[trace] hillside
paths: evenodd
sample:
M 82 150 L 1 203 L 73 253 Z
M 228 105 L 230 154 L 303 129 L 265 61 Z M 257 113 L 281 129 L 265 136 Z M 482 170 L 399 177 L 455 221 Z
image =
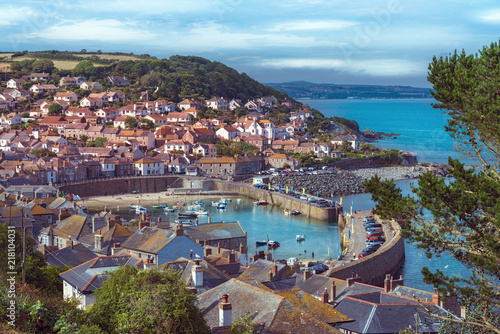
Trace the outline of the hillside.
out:
M 52 50 L 50 51 L 5 53 L 0 55 L 0 66 L 3 72 L 9 71 L 7 79 L 11 77 L 17 77 L 34 72 L 51 72 L 54 82 L 58 82 L 60 77 L 69 75 L 86 77 L 88 81 L 96 81 L 103 82 L 108 75 L 126 76 L 134 83 L 128 89 L 136 92 L 148 89 L 155 92 L 156 98 L 168 98 L 176 102 L 189 97 L 199 97 L 208 99 L 214 96 L 222 96 L 228 100 L 235 98 L 244 101 L 263 96 L 274 96 L 281 100 L 288 96 L 284 93 L 260 83 L 247 75 L 216 61 L 211 61 L 200 57 L 175 55 L 167 59 L 158 59 L 149 55 L 141 55 L 114 53 L 96 53 L 60 51 Z
M 283 83 L 268 83 L 267 85 L 284 92 L 296 99 L 342 99 L 353 98 L 357 99 L 368 98 L 432 98 L 428 88 L 418 88 L 406 86 L 387 86 L 365 85 L 348 85 L 326 84 L 321 84 L 302 81 L 295 81 Z

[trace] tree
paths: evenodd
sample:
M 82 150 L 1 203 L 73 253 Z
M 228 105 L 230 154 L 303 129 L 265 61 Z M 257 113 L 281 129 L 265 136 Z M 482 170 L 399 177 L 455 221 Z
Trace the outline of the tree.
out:
M 42 148 L 38 149 L 32 149 L 30 152 L 30 154 L 35 156 L 39 158 L 44 157 L 48 155 L 48 151 L 45 149 Z
M 56 103 L 53 103 L 49 108 L 48 115 L 58 115 L 62 114 L 63 110 L 63 108 L 60 104 Z
M 145 118 L 141 118 L 141 128 L 147 130 L 149 130 L 153 128 L 154 127 L 154 123 L 149 119 Z
M 452 54 L 445 58 L 434 58 L 429 67 L 428 79 L 434 86 L 433 96 L 438 102 L 433 107 L 447 112 L 450 118 L 445 129 L 454 138 L 464 157 L 478 164 L 478 169 L 468 168 L 457 159 L 449 159 L 450 170 L 453 180 L 448 182 L 428 172 L 419 178 L 418 187 L 412 189 L 414 196 L 403 197 L 400 189 L 395 187 L 394 183 L 374 177 L 365 184 L 376 203 L 376 212 L 383 218 L 394 218 L 407 227 L 404 234 L 420 248 L 424 249 L 429 257 L 447 253 L 471 270 L 471 277 L 449 277 L 439 270 L 433 273 L 425 266 L 422 271 L 425 282 L 432 284 L 444 294 L 457 295 L 462 306 L 466 307 L 467 315 L 460 331 L 470 333 L 500 333 L 500 175 L 500 139 L 498 135 L 500 126 L 500 93 L 497 88 L 500 77 L 500 48 L 496 42 L 484 48 L 477 55 Z
M 107 281 L 95 292 L 96 300 L 89 312 L 90 317 L 89 322 L 98 325 L 103 331 L 110 333 L 210 333 L 210 329 L 206 324 L 201 311 L 195 306 L 196 296 L 186 289 L 179 272 L 171 271 L 144 270 L 140 271 L 136 267 L 124 266 L 110 273 Z
M 89 138 L 88 135 L 83 134 L 83 135 L 80 136 L 80 140 L 85 143 L 87 142 Z
M 97 70 L 93 64 L 90 60 L 83 60 L 77 64 L 73 70 L 73 74 L 77 76 L 82 76 L 87 77 L 94 76 L 97 72 Z
M 135 128 L 138 126 L 138 122 L 136 118 L 131 116 L 127 116 L 124 122 L 125 123 L 125 127 L 130 129 Z
M 105 144 L 107 139 L 103 137 L 97 137 L 94 141 L 95 146 L 98 147 L 105 147 Z
M 44 73 L 42 72 L 48 73 L 52 73 L 52 72 L 55 68 L 55 66 L 52 60 L 44 59 L 37 59 L 33 62 L 32 66 L 32 70 L 33 72 Z

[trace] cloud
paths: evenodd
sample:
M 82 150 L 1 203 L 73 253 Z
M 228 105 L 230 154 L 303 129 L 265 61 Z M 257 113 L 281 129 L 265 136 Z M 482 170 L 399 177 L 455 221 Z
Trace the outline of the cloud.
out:
M 491 10 L 486 11 L 488 12 L 483 12 L 478 15 L 478 19 L 482 22 L 489 23 L 493 23 L 500 24 L 500 9 L 493 9 Z
M 312 59 L 302 58 L 300 59 L 272 59 L 261 61 L 258 65 L 267 67 L 282 68 L 309 68 L 316 69 L 320 68 L 325 69 L 338 69 L 345 63 L 341 60 L 335 59 Z
M 28 21 L 34 14 L 33 10 L 27 7 L 21 7 L 17 8 L 9 7 L 3 7 L 0 12 L 0 26 L 8 26 L 12 25 L 17 24 L 24 21 Z
M 139 23 L 133 22 L 123 22 L 113 19 L 106 19 L 102 20 L 94 19 L 82 21 L 74 21 L 64 20 L 56 25 L 50 27 L 46 29 L 33 33 L 31 37 L 36 37 L 54 40 L 90 40 L 108 42 L 127 42 L 148 41 L 152 42 L 158 35 L 140 27 Z
M 302 21 L 290 22 L 282 24 L 277 25 L 269 31 L 293 31 L 316 30 L 337 30 L 341 29 L 348 28 L 356 24 L 355 22 L 343 20 L 326 20 L 322 21 Z

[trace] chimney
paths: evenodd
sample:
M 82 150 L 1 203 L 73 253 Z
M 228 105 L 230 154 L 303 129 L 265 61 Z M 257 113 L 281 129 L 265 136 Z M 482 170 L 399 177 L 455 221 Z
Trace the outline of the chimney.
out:
M 331 291 L 332 299 L 333 302 L 336 298 L 336 288 L 335 281 L 332 280 L 332 289 L 331 287 L 332 293 Z
M 222 297 L 222 301 L 219 305 L 219 325 L 220 327 L 231 326 L 232 322 L 231 315 L 231 309 L 232 309 L 231 305 L 228 301 L 228 296 L 229 295 L 225 294 Z
M 195 264 L 192 269 L 192 279 L 195 287 L 202 287 L 203 285 L 203 269 L 201 265 L 200 264 L 199 260 L 197 260 L 196 259 Z
M 394 279 L 391 277 L 390 286 L 390 290 L 393 291 L 398 286 L 403 286 L 404 284 L 403 276 L 401 275 L 400 274 L 400 278 L 396 280 L 392 280 Z
M 180 224 L 177 224 L 176 227 L 175 233 L 176 237 L 182 236 L 184 235 L 183 231 L 183 227 L 181 222 Z
M 92 233 L 95 233 L 96 229 L 95 231 L 95 217 L 93 217 L 92 220 Z
M 236 253 L 233 252 L 229 253 L 228 258 L 228 263 L 235 263 L 236 261 L 235 254 Z
M 66 246 L 71 248 L 72 250 L 73 248 L 73 241 L 70 236 L 67 242 L 66 241 Z
M 114 243 L 112 248 L 111 251 L 111 255 L 113 255 L 117 253 L 118 253 L 119 249 L 120 251 L 121 245 L 120 243 Z
M 220 243 L 218 243 L 217 248 L 217 254 L 220 255 L 221 254 L 221 250 Z
M 150 223 L 148 222 L 140 221 L 138 225 L 138 228 L 141 229 L 144 227 L 146 227 L 150 226 Z
M 278 273 L 278 267 L 276 263 L 277 262 L 274 262 L 273 269 L 273 274 L 275 277 Z
M 151 269 L 156 267 L 156 264 L 154 264 L 153 258 L 147 258 L 146 260 L 145 258 L 144 267 L 146 269 Z
M 205 257 L 207 257 L 212 254 L 212 249 L 207 247 L 205 247 Z
M 441 300 L 439 292 L 437 289 L 434 289 L 434 292 L 432 296 L 432 300 L 433 304 L 435 304 L 439 306 L 441 306 Z
M 390 290 L 390 276 L 391 278 L 390 274 L 386 274 L 386 277 L 384 281 L 384 290 L 387 294 Z
M 347 278 L 346 281 L 348 287 L 352 286 L 353 284 L 357 282 L 361 282 L 361 277 L 359 277 L 356 273 L 356 276 L 354 276 L 354 273 L 353 273 L 351 278 Z
M 268 278 L 271 283 L 273 280 L 273 275 L 272 271 L 269 271 Z
M 304 280 L 306 280 L 312 276 L 312 273 L 309 271 L 304 271 Z
M 95 248 L 96 250 L 100 250 L 102 249 L 102 245 L 104 236 L 100 234 L 96 234 L 95 237 Z
M 38 247 L 38 251 L 44 255 L 46 255 L 46 246 L 44 245 L 39 245 Z
M 327 288 L 325 288 L 325 290 L 322 296 L 321 297 L 321 301 L 324 303 L 328 303 L 329 301 L 329 295 L 327 291 Z

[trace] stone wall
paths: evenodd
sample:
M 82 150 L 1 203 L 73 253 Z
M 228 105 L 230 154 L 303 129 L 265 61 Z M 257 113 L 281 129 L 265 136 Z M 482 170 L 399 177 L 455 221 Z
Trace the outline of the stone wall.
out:
M 273 205 L 279 205 L 284 208 L 295 209 L 301 212 L 301 214 L 317 219 L 327 221 L 337 221 L 338 215 L 342 209 L 341 207 L 321 207 L 309 204 L 307 201 L 298 199 L 288 195 L 282 194 L 278 192 L 272 192 L 254 187 L 250 185 L 241 183 L 231 183 L 227 182 L 213 181 L 213 189 L 218 190 L 232 192 L 258 199 L 263 199 Z
M 349 263 L 343 266 L 335 268 L 329 272 L 329 276 L 334 278 L 345 279 L 352 277 L 352 274 L 361 276 L 361 282 L 364 283 L 374 285 L 379 285 L 383 284 L 386 274 L 396 275 L 403 267 L 405 259 L 405 251 L 404 240 L 400 235 L 400 228 L 398 224 L 394 222 L 390 222 L 395 232 L 395 236 L 376 252 L 369 256 Z

